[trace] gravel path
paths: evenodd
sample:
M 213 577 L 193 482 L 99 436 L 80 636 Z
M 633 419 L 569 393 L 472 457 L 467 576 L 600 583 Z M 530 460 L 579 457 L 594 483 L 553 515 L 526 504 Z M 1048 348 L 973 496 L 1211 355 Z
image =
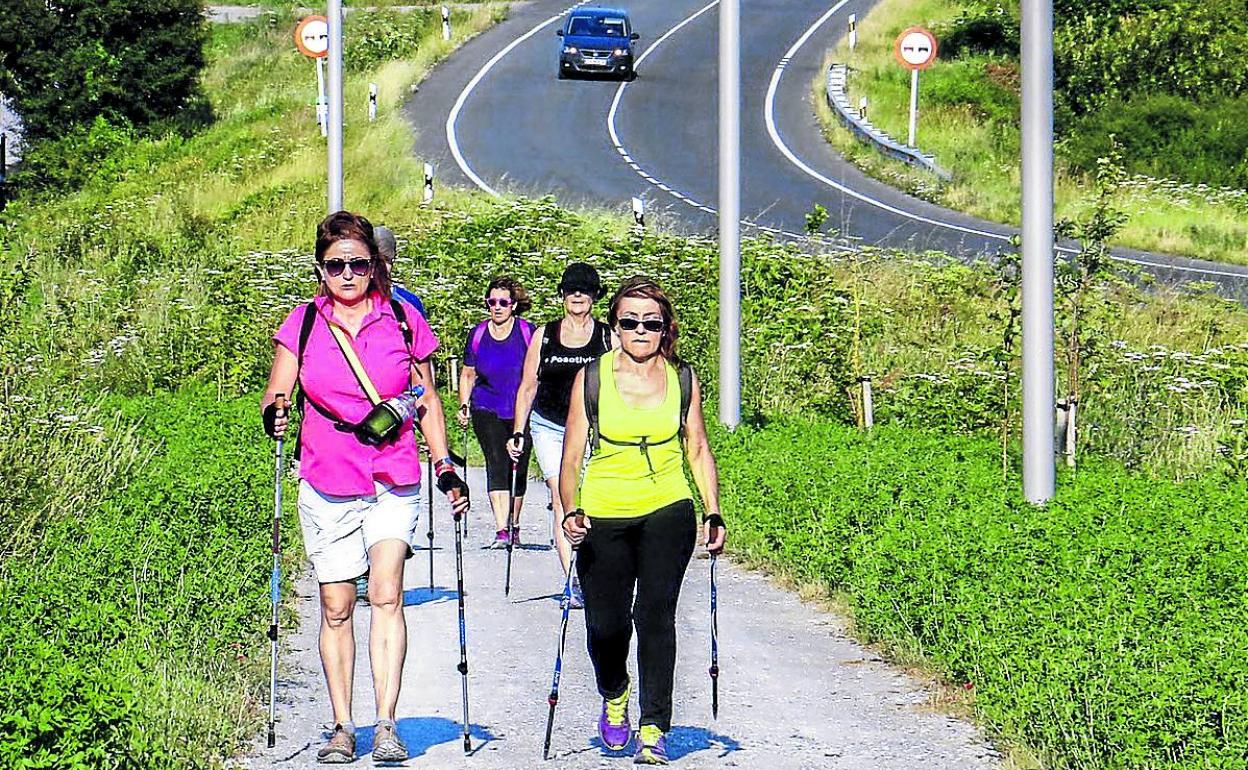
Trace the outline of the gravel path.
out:
M 719 720 L 711 720 L 708 662 L 708 560 L 694 558 L 684 585 L 680 605 L 674 725 L 668 744 L 675 765 L 687 768 L 758 768 L 762 770 L 890 770 L 999 768 L 998 755 L 972 726 L 929 709 L 930 696 L 918 684 L 841 633 L 839 618 L 813 609 L 759 575 L 722 562 L 718 571 L 721 665 Z M 511 598 L 503 597 L 505 552 L 481 549 L 490 534 L 484 500 L 475 501 L 464 550 L 473 755 L 462 753 L 453 534 L 444 500 L 435 502 L 435 589 L 428 588 L 428 550 L 421 550 L 409 561 L 405 578 L 409 640 L 398 726 L 411 754 L 404 767 L 506 769 L 539 767 L 560 608 L 556 596 L 563 584 L 556 557 L 547 547 L 549 529 L 544 494 L 526 501 L 521 539 L 529 544 L 514 554 Z M 279 741 L 274 750 L 258 747 L 238 764 L 253 770 L 313 767 L 325 720 L 332 718 L 316 648 L 318 612 L 313 581 L 306 575 L 297 585 L 300 629 L 286 638 L 279 692 Z M 599 707 L 585 645 L 583 613 L 573 611 L 549 767 L 569 769 L 624 767 L 632 760 L 603 751 L 593 730 Z M 374 714 L 367 659 L 357 659 L 354 720 L 360 725 L 359 762 L 369 766 Z M 360 604 L 355 619 L 358 648 L 366 652 L 368 607 Z M 484 489 L 483 473 L 475 468 L 469 480 L 474 490 Z

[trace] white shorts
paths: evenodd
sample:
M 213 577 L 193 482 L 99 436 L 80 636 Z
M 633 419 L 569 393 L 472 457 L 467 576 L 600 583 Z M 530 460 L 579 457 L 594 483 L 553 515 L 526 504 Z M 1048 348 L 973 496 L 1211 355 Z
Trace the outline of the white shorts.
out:
M 368 496 L 343 496 L 321 493 L 302 479 L 298 494 L 298 508 L 306 553 L 314 568 L 318 582 L 327 583 L 353 580 L 368 570 L 368 550 L 381 540 L 394 539 L 403 541 L 410 549 L 420 516 L 421 486 L 417 484 L 392 487 L 376 482 L 375 494 Z
M 545 419 L 536 412 L 532 412 L 530 418 L 530 430 L 533 447 L 533 453 L 536 457 L 544 479 L 548 481 L 557 478 L 559 474 L 562 458 L 565 428 Z

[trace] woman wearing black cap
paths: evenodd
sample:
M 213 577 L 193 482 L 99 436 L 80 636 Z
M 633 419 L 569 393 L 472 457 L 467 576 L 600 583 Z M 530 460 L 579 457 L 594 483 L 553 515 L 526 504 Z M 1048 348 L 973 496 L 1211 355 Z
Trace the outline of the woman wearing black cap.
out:
M 573 381 L 580 368 L 616 346 L 610 327 L 592 317 L 593 303 L 603 295 L 601 280 L 596 270 L 586 263 L 578 262 L 567 265 L 558 287 L 563 299 L 565 316 L 542 326 L 531 340 L 526 356 L 522 381 L 517 393 L 512 438 L 507 446 L 512 459 L 520 457 L 525 426 L 529 425 L 535 454 L 547 485 L 551 491 L 556 548 L 565 573 L 569 570 L 571 549 L 560 526 L 563 514 L 558 488 L 564 431 Z M 579 584 L 573 576 L 572 607 L 584 606 Z

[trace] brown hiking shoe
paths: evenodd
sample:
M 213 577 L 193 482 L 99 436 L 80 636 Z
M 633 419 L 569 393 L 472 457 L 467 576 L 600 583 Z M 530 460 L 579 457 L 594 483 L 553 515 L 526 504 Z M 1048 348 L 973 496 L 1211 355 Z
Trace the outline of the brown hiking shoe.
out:
M 398 736 L 395 723 L 391 720 L 384 719 L 377 722 L 374 738 L 374 747 L 372 755 L 375 762 L 401 762 L 408 759 L 408 750 L 406 746 Z
M 317 752 L 317 761 L 326 764 L 345 764 L 355 761 L 355 736 L 347 731 L 341 724 L 335 724 L 333 733 L 326 745 Z

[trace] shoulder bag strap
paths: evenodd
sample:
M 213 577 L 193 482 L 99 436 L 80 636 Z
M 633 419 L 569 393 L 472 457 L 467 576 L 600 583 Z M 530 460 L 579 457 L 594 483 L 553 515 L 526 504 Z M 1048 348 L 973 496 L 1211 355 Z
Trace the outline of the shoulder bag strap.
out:
M 345 331 L 337 325 L 330 323 L 329 327 L 336 340 L 354 375 L 372 404 L 377 406 L 382 400 L 355 352 Z

